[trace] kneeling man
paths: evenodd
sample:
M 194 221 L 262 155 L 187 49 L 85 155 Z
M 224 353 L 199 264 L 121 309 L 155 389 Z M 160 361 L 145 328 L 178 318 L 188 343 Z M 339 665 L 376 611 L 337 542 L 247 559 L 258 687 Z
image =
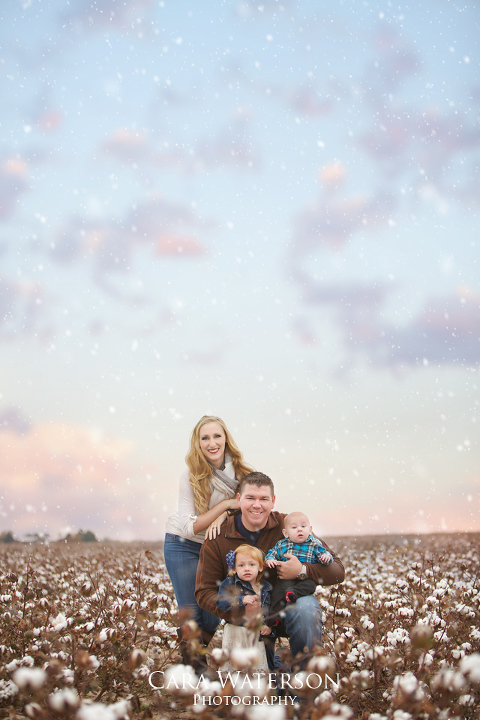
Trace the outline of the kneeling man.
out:
M 195 596 L 200 607 L 234 624 L 243 624 L 260 613 L 260 605 L 249 604 L 233 617 L 232 613 L 219 610 L 216 605 L 218 587 L 228 574 L 227 554 L 246 542 L 259 548 L 266 554 L 283 536 L 285 514 L 273 510 L 275 499 L 273 481 L 261 472 L 252 472 L 244 477 L 239 484 L 237 495 L 239 510 L 233 512 L 223 524 L 216 538 L 203 542 L 197 570 Z M 277 628 L 277 636 L 282 635 L 288 637 L 292 657 L 321 644 L 322 623 L 320 606 L 312 594 L 301 597 L 285 611 L 283 621 Z M 319 563 L 303 563 L 292 554 L 287 561 L 278 563 L 275 567 L 266 569 L 264 577 L 274 586 L 276 579 L 310 578 L 318 585 L 330 586 L 344 581 L 344 568 L 339 558 L 321 541 L 333 557 L 333 562 L 327 565 Z M 266 640 L 266 647 L 269 670 L 274 671 L 273 644 Z

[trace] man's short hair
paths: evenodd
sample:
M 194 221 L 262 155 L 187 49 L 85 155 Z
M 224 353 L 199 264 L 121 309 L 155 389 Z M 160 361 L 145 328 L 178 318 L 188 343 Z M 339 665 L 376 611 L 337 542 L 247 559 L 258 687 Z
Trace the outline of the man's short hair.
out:
M 244 476 L 241 480 L 236 491 L 241 495 L 243 492 L 246 484 L 252 485 L 260 487 L 268 486 L 271 490 L 272 499 L 275 494 L 273 481 L 266 475 L 264 473 L 255 471 Z

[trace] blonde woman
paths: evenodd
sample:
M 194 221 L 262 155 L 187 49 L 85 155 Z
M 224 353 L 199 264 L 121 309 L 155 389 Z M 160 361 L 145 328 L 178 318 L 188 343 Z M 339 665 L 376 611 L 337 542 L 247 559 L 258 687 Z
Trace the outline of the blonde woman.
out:
M 239 481 L 253 470 L 242 460 L 242 455 L 223 421 L 216 416 L 203 416 L 192 430 L 189 452 L 186 457 L 187 468 L 180 478 L 178 509 L 167 521 L 164 549 L 165 562 L 174 590 L 179 610 L 188 610 L 202 631 L 203 642 L 206 646 L 214 635 L 220 618 L 198 607 L 194 594 L 197 565 L 201 547 L 207 531 L 211 537 L 215 537 L 228 511 L 238 509 L 236 494 Z

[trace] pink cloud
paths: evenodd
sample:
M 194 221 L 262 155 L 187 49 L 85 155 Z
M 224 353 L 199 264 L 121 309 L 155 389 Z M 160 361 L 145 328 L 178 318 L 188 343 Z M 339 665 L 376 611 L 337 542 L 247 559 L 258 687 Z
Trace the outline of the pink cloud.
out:
M 307 306 L 329 307 L 343 338 L 343 345 L 347 356 L 344 365 L 348 367 L 362 356 L 367 357 L 371 365 L 388 367 L 395 370 L 411 367 L 458 365 L 474 367 L 480 364 L 480 294 L 462 288 L 455 294 L 428 300 L 422 310 L 403 326 L 388 325 L 383 319 L 383 307 L 393 288 L 383 283 L 330 285 L 312 282 L 306 275 L 295 275 L 294 279 L 302 283 L 303 298 Z M 306 319 L 299 319 L 304 335 L 308 326 Z
M 101 152 L 116 157 L 118 160 L 130 162 L 145 162 L 148 158 L 148 137 L 146 133 L 133 131 L 127 128 L 118 128 L 111 133 L 106 139 L 101 147 Z
M 392 195 L 382 190 L 370 195 L 355 195 L 345 196 L 343 188 L 346 177 L 346 169 L 338 162 L 325 167 L 321 170 L 319 179 L 322 185 L 322 192 L 295 217 L 290 256 L 293 267 L 298 269 L 305 255 L 317 248 L 325 246 L 338 251 L 360 230 L 372 231 L 385 225 L 395 210 L 395 202 Z
M 125 290 L 123 283 L 117 280 L 127 275 L 134 276 L 135 256 L 143 248 L 151 249 L 152 259 L 159 261 L 166 256 L 189 258 L 199 258 L 207 253 L 207 248 L 195 234 L 213 229 L 213 224 L 199 216 L 186 205 L 169 202 L 160 197 L 154 196 L 128 211 L 124 218 L 117 220 L 94 220 L 72 217 L 58 229 L 53 246 L 50 250 L 50 258 L 56 263 L 69 265 L 83 261 L 90 264 L 93 281 L 105 292 L 117 300 L 139 305 L 150 302 L 148 291 L 139 293 Z
M 0 484 L 2 499 L 0 513 L 2 527 L 10 529 L 19 535 L 29 532 L 47 532 L 54 537 L 71 529 L 90 529 L 101 536 L 122 537 L 138 535 L 142 527 L 151 527 L 153 515 L 145 480 L 154 470 L 133 460 L 133 446 L 127 439 L 108 437 L 94 429 L 59 423 L 42 423 L 25 429 L 17 424 L 19 415 L 11 412 L 3 413 L 8 422 L 0 426 Z
M 163 147 L 159 149 L 154 145 L 148 133 L 135 131 L 128 128 L 116 128 L 104 141 L 100 146 L 100 153 L 110 159 L 129 164 L 135 168 L 140 167 L 143 174 L 147 168 L 176 170 L 185 173 L 192 172 L 194 164 L 191 157 L 183 150 L 177 147 Z
M 250 129 L 251 116 L 246 110 L 239 109 L 223 128 L 219 128 L 214 134 L 199 139 L 195 144 L 193 155 L 187 151 L 166 143 L 158 148 L 146 132 L 135 131 L 128 128 L 118 128 L 111 133 L 100 146 L 100 153 L 106 156 L 124 163 L 141 166 L 143 170 L 147 167 L 176 170 L 183 173 L 200 173 L 207 169 L 227 168 L 257 170 L 260 165 L 260 153 L 251 136 Z
M 414 105 L 402 99 L 398 90 L 403 88 L 411 77 L 423 73 L 423 63 L 417 51 L 390 27 L 382 23 L 375 34 L 374 41 L 378 54 L 375 64 L 365 69 L 360 79 L 363 95 L 373 111 L 371 126 L 358 136 L 358 144 L 376 164 L 377 168 L 388 181 L 401 177 L 411 177 L 410 183 L 415 188 L 417 197 L 421 197 L 426 182 L 433 185 L 450 198 L 469 201 L 470 195 L 468 188 L 476 179 L 478 162 L 470 164 L 464 162 L 465 153 L 473 154 L 480 149 L 480 131 L 477 124 L 470 119 L 470 110 L 443 112 L 434 104 L 419 102 L 417 96 Z M 464 185 L 466 190 L 466 198 L 458 188 Z M 423 174 L 419 179 L 418 170 Z
M 202 256 L 206 254 L 206 247 L 193 236 L 169 234 L 161 234 L 158 239 L 155 250 L 158 255 L 175 257 L 186 256 Z
M 396 205 L 393 196 L 382 190 L 368 196 L 345 196 L 346 170 L 338 161 L 323 168 L 319 174 L 323 192 L 296 216 L 287 260 L 289 277 L 298 287 L 306 306 L 328 306 L 340 331 L 346 356 L 343 367 L 347 368 L 362 356 L 367 357 L 371 364 L 396 369 L 426 364 L 475 366 L 480 364 L 480 298 L 474 293 L 462 289 L 459 295 L 453 295 L 428 300 L 423 310 L 402 327 L 385 323 L 383 309 L 394 288 L 393 284 L 381 281 L 361 282 L 348 281 L 334 284 L 320 280 L 310 270 L 311 255 L 327 248 L 339 252 L 358 232 L 371 231 L 386 225 L 392 215 Z M 317 337 L 305 319 L 299 318 L 295 325 L 302 330 L 296 334 L 301 341 L 313 342 Z
M 480 300 L 475 294 L 465 297 L 452 294 L 443 298 L 430 299 L 421 312 L 407 325 L 399 328 L 389 327 L 379 325 L 377 339 L 368 341 L 367 348 L 376 363 L 392 366 L 432 364 L 437 365 L 459 364 L 469 366 L 480 365 Z
M 334 108 L 334 102 L 332 96 L 327 92 L 323 92 L 311 85 L 300 85 L 286 90 L 283 94 L 287 105 L 297 114 L 304 117 L 315 118 L 325 116 L 331 113 Z
M 60 127 L 63 121 L 63 116 L 61 112 L 53 108 L 43 110 L 39 113 L 36 119 L 36 123 L 40 130 L 44 132 L 52 132 L 57 131 Z

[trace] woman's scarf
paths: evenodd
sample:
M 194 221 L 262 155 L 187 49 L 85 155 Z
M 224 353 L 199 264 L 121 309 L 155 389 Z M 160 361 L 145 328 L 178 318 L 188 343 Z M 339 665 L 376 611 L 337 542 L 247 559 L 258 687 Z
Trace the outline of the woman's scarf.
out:
M 238 484 L 235 474 L 235 472 L 231 457 L 226 452 L 225 457 L 225 466 L 223 470 L 212 466 L 212 476 L 211 480 L 212 486 L 222 493 L 230 497 L 234 497 Z

